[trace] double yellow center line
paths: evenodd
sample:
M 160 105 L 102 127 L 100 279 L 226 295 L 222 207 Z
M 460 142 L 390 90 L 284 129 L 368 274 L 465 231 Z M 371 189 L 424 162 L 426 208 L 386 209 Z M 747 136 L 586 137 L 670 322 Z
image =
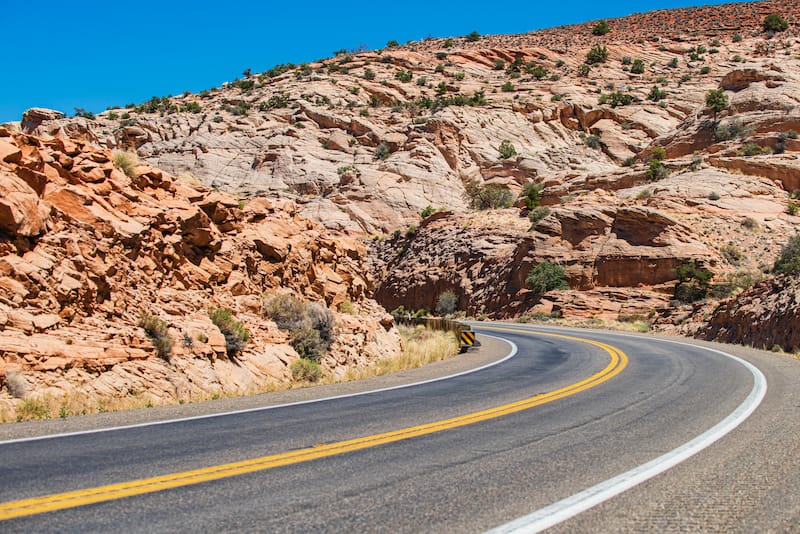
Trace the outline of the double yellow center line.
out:
M 557 390 L 493 408 L 439 421 L 379 434 L 327 444 L 323 444 L 299 450 L 204 468 L 97 487 L 8 502 L 0 504 L 0 520 L 4 520 L 86 505 L 221 479 L 346 453 L 468 425 L 514 413 L 557 400 L 581 392 L 605 382 L 620 373 L 627 366 L 627 357 L 622 351 L 609 345 L 591 340 L 555 334 L 537 334 L 583 342 L 602 348 L 611 356 L 611 361 L 603 370 L 581 381 Z M 511 329 L 495 329 L 528 334 L 533 332 Z

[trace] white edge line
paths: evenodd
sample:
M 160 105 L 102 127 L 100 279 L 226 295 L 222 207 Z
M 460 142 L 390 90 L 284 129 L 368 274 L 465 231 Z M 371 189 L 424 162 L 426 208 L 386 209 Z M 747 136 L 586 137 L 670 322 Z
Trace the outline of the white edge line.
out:
M 664 472 L 708 447 L 733 430 L 750 416 L 760 404 L 766 394 L 767 382 L 762 372 L 752 364 L 738 357 L 716 349 L 688 343 L 663 339 L 657 341 L 687 346 L 720 354 L 737 362 L 749 370 L 753 376 L 754 384 L 748 396 L 731 414 L 711 428 L 690 441 L 653 460 L 532 513 L 487 531 L 487 534 L 506 534 L 537 533 L 571 518 Z M 611 334 L 620 337 L 641 337 L 622 334 Z
M 407 384 L 353 393 L 276 405 L 266 406 L 218 413 L 148 422 L 135 424 L 48 435 L 14 439 L 4 441 L 0 441 L 0 446 L 4 445 L 60 438 L 123 430 L 178 423 L 270 410 L 355 397 L 401 389 L 419 386 L 436 382 L 447 380 L 481 371 L 500 364 L 514 357 L 519 352 L 516 344 L 506 339 L 481 333 L 482 336 L 499 340 L 510 345 L 511 349 L 507 355 L 501 359 L 476 368 L 445 376 Z

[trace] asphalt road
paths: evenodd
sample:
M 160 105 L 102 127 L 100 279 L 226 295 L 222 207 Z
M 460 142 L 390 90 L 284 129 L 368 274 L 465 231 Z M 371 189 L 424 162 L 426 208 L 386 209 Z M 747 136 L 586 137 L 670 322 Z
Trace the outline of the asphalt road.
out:
M 208 482 L 0 522 L 1 532 L 155 531 L 350 532 L 481 532 L 527 514 L 647 462 L 695 438 L 733 412 L 754 388 L 749 370 L 724 355 L 647 336 L 626 336 L 582 330 L 538 329 L 602 341 L 626 352 L 629 361 L 620 374 L 590 389 L 516 413 L 405 440 Z M 408 388 L 212 418 L 31 441 L 0 443 L 0 503 L 235 462 L 373 435 L 477 412 L 568 386 L 601 371 L 609 364 L 609 354 L 596 346 L 577 341 L 512 332 L 485 331 L 511 340 L 520 350 L 513 358 L 478 372 Z M 717 443 L 669 471 L 555 527 L 555 531 L 792 530 L 800 524 L 800 500 L 792 492 L 800 481 L 800 425 L 796 420 L 800 362 L 776 355 L 728 347 L 724 348 L 755 363 L 767 376 L 769 391 L 761 406 L 747 421 Z

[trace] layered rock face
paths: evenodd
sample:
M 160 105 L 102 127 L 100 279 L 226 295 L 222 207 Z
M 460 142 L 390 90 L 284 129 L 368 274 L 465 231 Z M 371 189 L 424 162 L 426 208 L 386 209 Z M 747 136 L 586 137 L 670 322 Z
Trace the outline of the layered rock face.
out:
M 298 215 L 294 202 L 259 199 L 244 201 L 210 190 L 196 181 L 178 180 L 158 169 L 123 156 L 115 167 L 112 152 L 64 136 L 48 140 L 0 129 L 0 392 L 0 408 L 13 406 L 12 392 L 60 395 L 76 392 L 89 397 L 110 398 L 142 394 L 155 402 L 250 391 L 288 380 L 288 365 L 299 357 L 289 344 L 289 334 L 261 315 L 262 299 L 280 291 L 290 291 L 303 300 L 320 303 L 335 311 L 346 302 L 349 313 L 336 313 L 335 340 L 321 363 L 335 373 L 400 350 L 398 335 L 385 311 L 370 296 L 371 284 L 365 274 L 363 245 Z M 228 308 L 250 333 L 250 340 L 234 358 L 227 349 L 224 335 L 209 317 L 209 308 Z M 160 358 L 139 322 L 144 313 L 155 315 L 167 323 L 173 348 L 168 358 Z
M 765 281 L 732 299 L 722 303 L 712 313 L 706 324 L 701 326 L 694 335 L 714 340 L 752 345 L 757 348 L 770 349 L 779 348 L 788 352 L 800 351 L 800 280 L 796 277 L 780 277 Z
M 456 290 L 463 311 L 506 317 L 532 311 L 582 317 L 668 313 L 678 266 L 693 262 L 712 270 L 717 281 L 767 270 L 799 221 L 789 196 L 800 187 L 800 105 L 799 30 L 800 4 L 792 0 L 757 2 L 646 13 L 609 21 L 610 34 L 593 35 L 593 22 L 524 34 L 425 40 L 383 50 L 343 52 L 332 58 L 298 66 L 285 65 L 196 94 L 157 98 L 134 107 L 109 109 L 93 119 L 64 117 L 46 110 L 32 110 L 22 119 L 22 130 L 44 137 L 71 137 L 106 148 L 124 148 L 175 175 L 248 198 L 291 199 L 299 214 L 331 230 L 370 237 L 378 300 L 387 307 L 432 308 L 441 291 Z M 550 214 L 531 229 L 523 210 L 471 213 L 469 184 L 504 186 L 515 199 L 529 184 L 537 184 Z M 544 259 L 563 264 L 571 288 L 533 297 L 524 286 L 529 270 Z M 787 32 L 763 32 L 764 16 L 777 12 L 790 23 Z M 729 103 L 714 112 L 705 101 L 710 90 L 722 90 Z M 420 214 L 428 207 L 454 212 L 422 221 Z M 514 150 L 499 150 L 507 140 Z

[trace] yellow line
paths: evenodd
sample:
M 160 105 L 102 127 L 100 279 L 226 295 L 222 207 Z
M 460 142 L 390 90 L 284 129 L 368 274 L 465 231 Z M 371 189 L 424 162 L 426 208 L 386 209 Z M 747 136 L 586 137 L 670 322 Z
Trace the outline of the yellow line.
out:
M 547 403 L 581 392 L 598 385 L 618 375 L 627 365 L 627 357 L 623 352 L 609 345 L 591 340 L 555 334 L 536 333 L 534 334 L 581 341 L 604 349 L 611 357 L 610 363 L 601 371 L 581 381 L 557 390 L 493 408 L 426 424 L 359 438 L 337 442 L 269 456 L 177 473 L 15 501 L 0 504 L 0 521 L 20 517 L 107 501 L 235 476 L 359 450 L 459 427 L 517 412 Z M 534 332 L 505 328 L 492 329 L 529 334 Z

